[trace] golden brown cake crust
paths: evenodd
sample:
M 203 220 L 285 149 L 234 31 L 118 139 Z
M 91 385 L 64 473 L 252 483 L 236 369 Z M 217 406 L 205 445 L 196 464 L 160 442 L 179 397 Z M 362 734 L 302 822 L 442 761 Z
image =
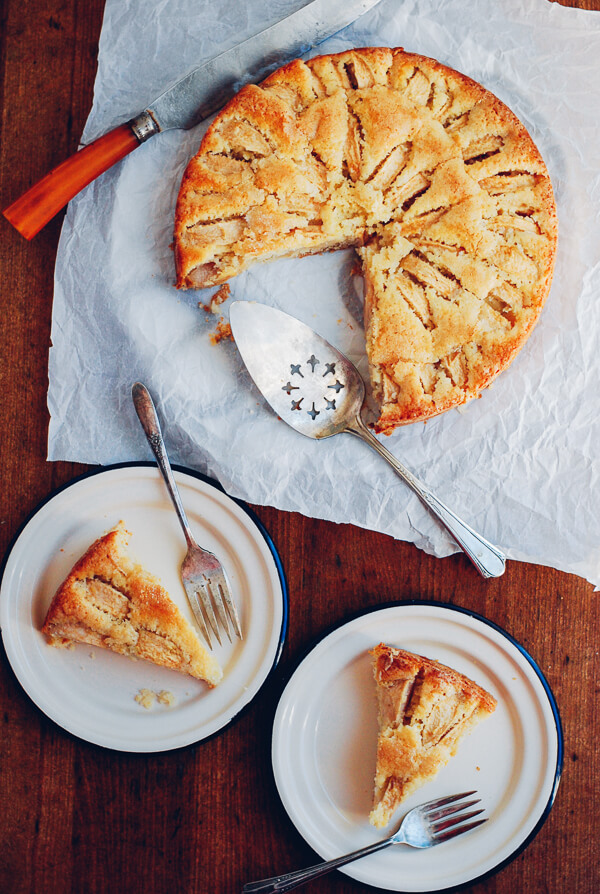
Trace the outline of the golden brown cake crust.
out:
M 377 684 L 384 687 L 392 685 L 398 681 L 409 677 L 413 678 L 420 673 L 436 685 L 448 684 L 465 695 L 468 700 L 475 699 L 479 702 L 479 706 L 492 714 L 497 704 L 496 698 L 475 682 L 459 672 L 432 659 L 381 643 L 371 651 L 374 662 L 374 676 Z
M 223 676 L 216 658 L 206 650 L 158 580 L 133 562 L 127 551 L 128 533 L 121 522 L 113 529 L 93 543 L 73 568 L 54 596 L 42 628 L 52 646 L 65 646 L 72 642 L 90 643 L 135 658 L 142 658 L 208 682 L 209 686 L 215 686 Z
M 374 393 L 381 406 L 377 430 L 388 433 L 399 425 L 425 420 L 476 397 L 513 359 L 534 327 L 550 287 L 557 241 L 556 208 L 547 169 L 525 127 L 499 99 L 473 80 L 431 59 L 399 49 L 365 48 L 288 64 L 258 85 L 245 86 L 215 118 L 183 177 L 175 214 L 175 256 L 179 289 L 219 285 L 259 261 L 357 246 L 365 280 L 366 344 Z
M 496 699 L 484 689 L 466 676 L 434 660 L 380 643 L 372 652 L 374 677 L 377 689 L 379 729 L 373 803 L 369 821 L 380 828 L 388 823 L 397 807 L 409 794 L 434 777 L 456 752 L 460 741 L 479 722 L 495 711 Z

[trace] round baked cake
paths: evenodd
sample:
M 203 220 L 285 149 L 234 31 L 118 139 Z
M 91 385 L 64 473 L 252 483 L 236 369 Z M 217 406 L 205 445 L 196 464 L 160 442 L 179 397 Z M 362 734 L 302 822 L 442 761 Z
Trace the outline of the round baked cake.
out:
M 365 282 L 365 335 L 373 391 L 381 410 L 376 430 L 388 433 L 399 425 L 427 419 L 474 398 L 511 362 L 533 329 L 550 287 L 557 240 L 556 207 L 546 165 L 524 126 L 500 100 L 476 82 L 434 60 L 397 49 L 365 48 L 288 64 L 259 85 L 245 86 L 216 117 L 184 174 L 175 211 L 175 251 L 178 288 L 201 288 L 219 285 L 257 262 L 356 246 Z

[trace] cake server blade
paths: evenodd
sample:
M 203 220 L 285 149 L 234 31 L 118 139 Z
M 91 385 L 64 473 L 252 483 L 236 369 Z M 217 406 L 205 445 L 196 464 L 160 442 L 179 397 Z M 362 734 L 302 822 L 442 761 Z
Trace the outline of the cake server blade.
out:
M 353 434 L 365 442 L 389 463 L 396 473 L 419 497 L 424 504 L 438 518 L 485 579 L 504 574 L 506 558 L 502 551 L 490 543 L 462 520 L 438 498 L 386 449 L 367 427 L 360 414 L 365 397 L 365 386 L 359 372 L 350 360 L 303 322 L 279 310 L 257 302 L 234 301 L 230 308 L 230 323 L 235 343 L 251 377 L 270 406 L 280 418 L 303 435 L 319 440 L 341 433 Z

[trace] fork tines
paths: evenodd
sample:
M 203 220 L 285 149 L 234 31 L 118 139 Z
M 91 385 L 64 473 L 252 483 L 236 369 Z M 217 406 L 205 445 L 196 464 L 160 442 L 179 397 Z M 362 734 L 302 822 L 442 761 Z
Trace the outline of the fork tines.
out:
M 474 790 L 469 791 L 441 798 L 427 802 L 421 805 L 421 809 L 427 812 L 428 816 L 433 811 L 446 805 L 456 802 L 472 795 L 476 795 L 478 791 Z
M 453 815 L 459 810 L 464 810 L 476 804 L 480 803 L 481 799 L 476 799 L 464 802 L 451 804 L 443 807 L 432 809 L 427 812 L 427 817 L 430 822 L 437 823 L 445 817 Z
M 486 822 L 486 817 L 470 823 L 465 822 L 483 813 L 485 809 L 480 809 L 464 813 L 464 811 L 481 802 L 480 798 L 464 801 L 469 795 L 478 794 L 475 790 L 432 801 L 422 806 L 425 818 L 431 823 L 431 831 L 436 843 L 441 843 L 473 829 Z
M 218 578 L 207 582 L 211 592 L 213 585 L 217 592 L 212 592 L 214 602 L 220 617 L 222 623 L 231 642 L 231 636 L 229 630 L 230 623 L 233 628 L 234 633 L 242 640 L 242 635 L 240 623 L 236 607 L 231 595 L 231 591 L 223 572 L 222 579 Z
M 203 581 L 185 581 L 185 587 L 194 615 L 202 633 L 211 649 L 213 648 L 211 636 L 211 631 L 222 646 L 219 630 L 219 621 L 225 631 L 230 642 L 232 641 L 231 630 L 242 640 L 242 635 L 237 611 L 226 581 L 213 577 L 209 578 L 205 575 Z
M 440 833 L 434 832 L 436 843 L 442 843 L 466 832 L 470 831 L 488 821 L 488 818 L 484 818 L 474 822 L 461 825 L 456 825 L 452 828 L 448 829 L 444 832 Z M 455 821 L 457 823 L 461 823 L 463 820 L 469 818 L 466 816 L 458 816 Z M 481 810 L 469 815 L 469 816 L 478 814 L 484 812 Z

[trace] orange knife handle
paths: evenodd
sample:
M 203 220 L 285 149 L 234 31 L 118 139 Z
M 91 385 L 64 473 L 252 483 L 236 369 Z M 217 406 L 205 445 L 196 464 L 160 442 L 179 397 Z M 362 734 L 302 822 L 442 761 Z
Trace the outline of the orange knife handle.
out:
M 31 239 L 78 193 L 101 174 L 139 146 L 140 142 L 129 124 L 123 124 L 83 148 L 68 159 L 60 164 L 2 212 L 12 225 L 27 239 Z

